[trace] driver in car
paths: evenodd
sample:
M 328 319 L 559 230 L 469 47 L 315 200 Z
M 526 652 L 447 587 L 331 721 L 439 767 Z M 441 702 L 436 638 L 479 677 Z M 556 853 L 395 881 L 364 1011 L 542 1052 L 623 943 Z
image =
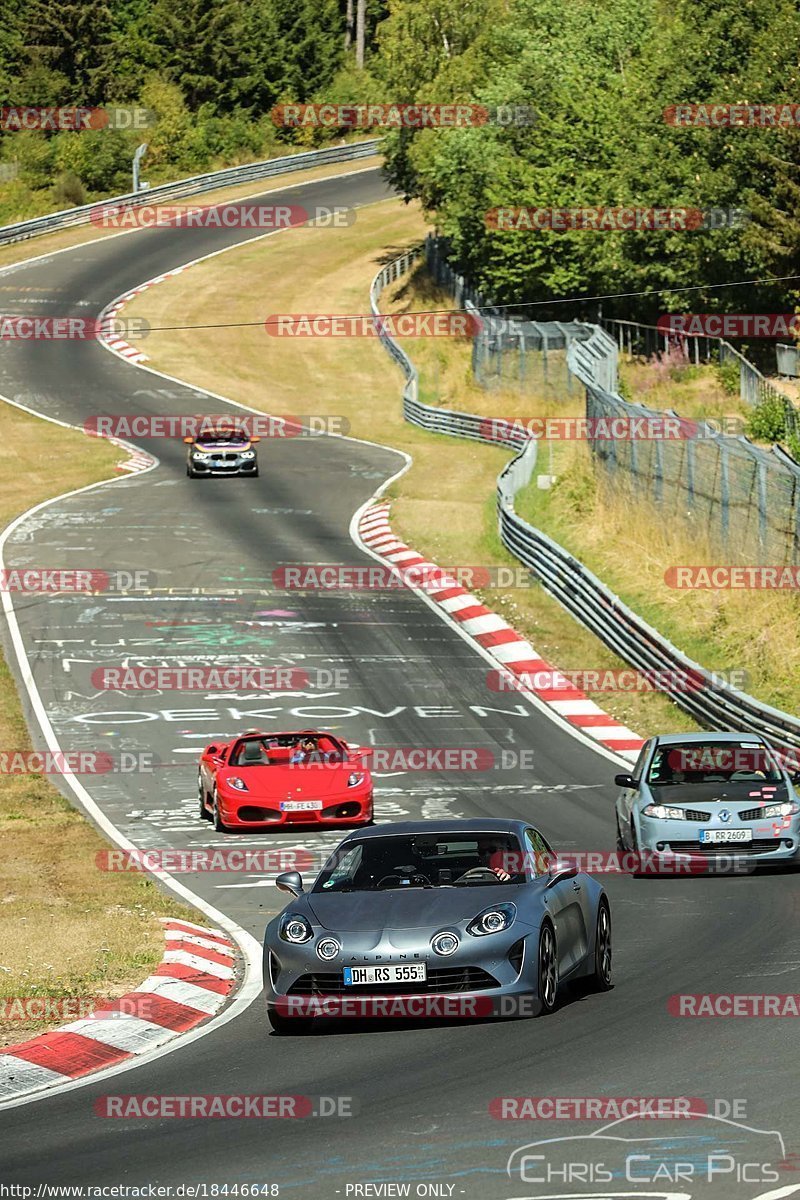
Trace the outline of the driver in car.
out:
M 508 848 L 499 844 L 492 838 L 479 838 L 477 844 L 477 852 L 479 864 L 471 868 L 458 878 L 465 879 L 474 871 L 476 875 L 481 872 L 490 871 L 502 882 L 507 882 L 511 881 L 511 876 L 502 864 Z

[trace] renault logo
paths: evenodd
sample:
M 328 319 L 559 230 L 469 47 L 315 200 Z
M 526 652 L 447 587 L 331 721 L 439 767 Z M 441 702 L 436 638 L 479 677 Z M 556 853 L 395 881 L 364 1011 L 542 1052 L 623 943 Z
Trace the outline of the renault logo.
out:
M 728 809 L 722 809 L 718 814 L 719 819 L 724 823 L 730 822 L 731 815 Z

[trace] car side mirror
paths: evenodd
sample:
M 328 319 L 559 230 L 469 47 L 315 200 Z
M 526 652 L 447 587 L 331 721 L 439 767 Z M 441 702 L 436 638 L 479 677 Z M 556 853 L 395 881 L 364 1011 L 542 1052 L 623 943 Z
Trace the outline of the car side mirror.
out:
M 557 862 L 550 871 L 550 877 L 545 888 L 548 890 L 564 880 L 575 878 L 578 873 L 578 868 L 575 864 L 559 863 Z
M 207 747 L 205 753 L 208 755 L 217 755 L 219 752 L 219 748 L 215 745 L 212 744 Z
M 615 775 L 614 780 L 615 784 L 620 787 L 638 790 L 638 783 L 629 773 L 620 773 Z
M 800 784 L 800 769 L 790 772 L 790 779 L 793 784 Z
M 194 438 L 190 436 L 187 436 L 182 439 L 184 443 L 188 445 L 192 445 L 194 442 Z
M 260 436 L 253 436 L 249 439 L 252 445 L 260 442 L 261 439 Z
M 294 871 L 290 871 L 281 874 L 276 877 L 275 884 L 278 889 L 296 898 L 304 892 L 302 878 L 299 872 Z

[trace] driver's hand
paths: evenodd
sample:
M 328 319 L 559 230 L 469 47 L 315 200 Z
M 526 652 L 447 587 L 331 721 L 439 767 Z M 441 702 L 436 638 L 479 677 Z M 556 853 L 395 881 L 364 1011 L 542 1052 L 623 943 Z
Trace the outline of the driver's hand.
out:
M 510 881 L 511 877 L 510 874 L 501 868 L 497 867 L 490 867 L 490 868 L 500 881 L 505 882 Z

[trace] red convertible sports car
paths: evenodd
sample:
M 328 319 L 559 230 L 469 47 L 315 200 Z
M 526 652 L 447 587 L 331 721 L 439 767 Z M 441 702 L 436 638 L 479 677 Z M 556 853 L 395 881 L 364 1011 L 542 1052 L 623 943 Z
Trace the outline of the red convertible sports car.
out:
M 373 818 L 373 785 L 371 775 L 363 761 L 369 751 L 350 745 L 331 734 L 319 732 L 273 733 L 250 731 L 231 740 L 210 743 L 201 754 L 198 779 L 200 816 L 214 821 L 215 830 L 254 829 L 286 825 L 335 827 L 369 825 Z

